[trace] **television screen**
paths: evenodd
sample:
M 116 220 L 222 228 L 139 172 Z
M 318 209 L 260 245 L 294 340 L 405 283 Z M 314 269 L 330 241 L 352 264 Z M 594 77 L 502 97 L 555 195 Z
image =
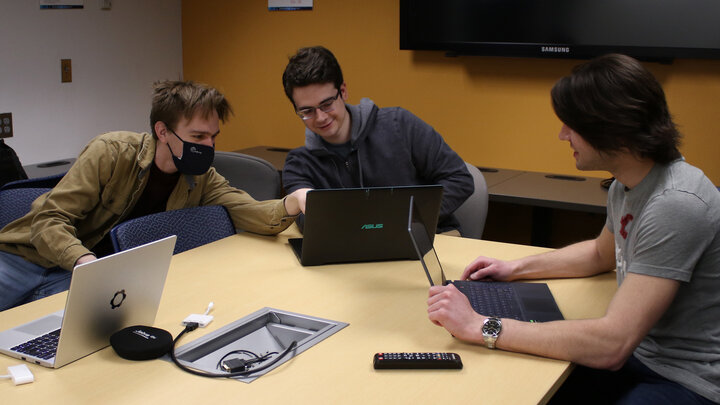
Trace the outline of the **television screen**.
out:
M 670 60 L 674 58 L 720 58 L 720 0 L 400 0 L 400 49 L 417 50 L 441 50 L 457 54 L 539 57 L 589 58 L 607 53 L 617 52 L 648 60 Z

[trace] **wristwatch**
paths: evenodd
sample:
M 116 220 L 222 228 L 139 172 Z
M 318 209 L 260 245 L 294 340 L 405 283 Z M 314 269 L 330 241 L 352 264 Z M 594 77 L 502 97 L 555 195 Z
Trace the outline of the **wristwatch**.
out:
M 486 345 L 489 349 L 495 349 L 495 343 L 501 332 L 502 328 L 502 323 L 500 319 L 495 317 L 489 317 L 484 320 L 482 328 L 482 334 L 484 341 Z

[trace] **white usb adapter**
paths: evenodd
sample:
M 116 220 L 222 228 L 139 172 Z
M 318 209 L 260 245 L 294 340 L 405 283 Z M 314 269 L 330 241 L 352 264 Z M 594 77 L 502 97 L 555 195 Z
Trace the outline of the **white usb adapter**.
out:
M 204 314 L 191 314 L 185 318 L 181 323 L 186 326 L 191 323 L 197 323 L 199 327 L 205 327 L 215 318 L 211 315 L 208 315 L 211 309 L 213 308 L 214 304 L 213 302 L 210 302 Z
M 14 384 L 17 385 L 31 383 L 34 381 L 34 377 L 32 373 L 29 369 L 26 364 L 21 364 L 14 366 L 9 366 L 8 369 L 9 375 L 4 376 L 0 376 L 0 377 L 5 378 L 11 378 Z

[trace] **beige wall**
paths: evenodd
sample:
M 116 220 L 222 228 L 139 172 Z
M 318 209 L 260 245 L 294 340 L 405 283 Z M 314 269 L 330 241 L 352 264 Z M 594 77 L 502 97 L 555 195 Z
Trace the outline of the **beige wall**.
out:
M 66 10 L 41 10 L 37 0 L 0 0 L 0 112 L 12 112 L 14 136 L 5 140 L 16 152 L 23 166 L 75 157 L 93 137 L 108 131 L 125 130 L 142 132 L 150 130 L 149 117 L 153 82 L 162 79 L 177 79 L 182 77 L 181 0 L 125 0 L 113 2 L 111 10 L 102 10 L 98 1 L 85 1 L 84 9 Z M 72 83 L 62 83 L 60 76 L 60 59 L 72 59 Z
M 549 91 L 556 80 L 569 72 L 578 61 L 520 58 L 474 57 L 447 58 L 440 52 L 399 50 L 398 2 L 391 0 L 315 0 L 314 11 L 268 12 L 266 0 L 183 0 L 183 64 L 185 78 L 209 83 L 224 91 L 235 109 L 235 115 L 223 128 L 217 147 L 224 151 L 259 145 L 294 147 L 303 144 L 303 124 L 295 115 L 282 89 L 281 76 L 289 56 L 302 46 L 324 45 L 334 52 L 343 69 L 351 103 L 357 103 L 363 97 L 370 97 L 380 106 L 403 106 L 436 128 L 450 145 L 467 161 L 477 165 L 571 174 L 577 174 L 568 144 L 556 140 L 560 122 L 553 114 L 549 99 Z M 664 86 L 673 115 L 685 137 L 681 151 L 690 162 L 704 170 L 715 184 L 720 183 L 720 61 L 678 60 L 671 65 L 647 64 Z M 590 175 L 607 176 L 599 171 Z

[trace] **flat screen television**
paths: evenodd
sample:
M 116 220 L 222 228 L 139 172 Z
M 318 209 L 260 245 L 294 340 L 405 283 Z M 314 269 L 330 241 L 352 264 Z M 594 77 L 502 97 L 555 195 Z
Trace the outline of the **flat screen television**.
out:
M 612 52 L 622 53 L 644 60 L 670 61 L 675 58 L 709 58 L 720 59 L 720 0 L 400 0 L 400 50 L 439 50 L 454 54 L 531 57 L 588 58 Z

